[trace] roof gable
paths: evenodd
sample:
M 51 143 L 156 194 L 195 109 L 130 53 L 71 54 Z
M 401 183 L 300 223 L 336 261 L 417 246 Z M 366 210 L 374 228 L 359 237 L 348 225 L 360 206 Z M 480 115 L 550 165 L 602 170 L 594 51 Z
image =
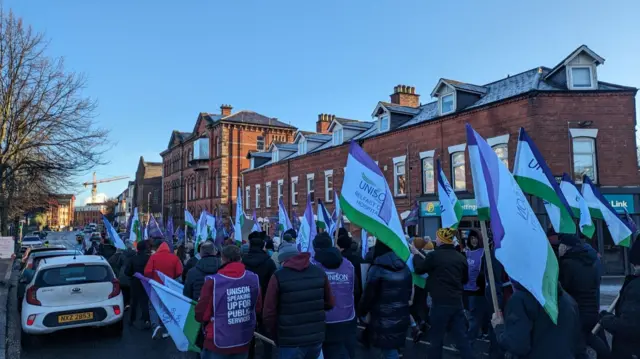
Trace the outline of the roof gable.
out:
M 605 59 L 600 56 L 592 50 L 586 45 L 581 45 L 553 68 L 543 79 L 547 79 L 562 68 L 569 64 L 577 57 L 581 54 L 585 54 L 592 58 L 595 64 L 598 65 L 605 63 Z
M 443 86 L 447 86 L 455 90 L 462 91 L 482 96 L 487 93 L 488 89 L 485 87 L 466 83 L 454 80 L 441 78 L 431 93 L 431 97 L 437 97 L 440 92 L 440 90 Z

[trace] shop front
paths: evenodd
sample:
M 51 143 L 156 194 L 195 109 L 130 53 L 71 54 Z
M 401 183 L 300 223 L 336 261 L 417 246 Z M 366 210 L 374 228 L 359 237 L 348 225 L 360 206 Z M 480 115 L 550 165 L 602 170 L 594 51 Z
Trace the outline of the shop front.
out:
M 615 246 L 603 220 L 595 219 L 596 232 L 593 238 L 585 240 L 600 253 L 605 275 L 624 275 L 628 273 L 627 248 Z M 629 213 L 633 221 L 638 225 L 640 216 L 637 193 L 606 193 L 607 189 L 602 189 L 603 195 L 609 202 L 611 206 L 623 219 L 626 215 L 625 210 Z M 441 226 L 440 215 L 440 201 L 420 201 L 420 216 L 418 233 L 423 236 L 429 236 L 434 239 L 436 231 Z M 477 207 L 475 199 L 461 199 L 463 210 L 463 217 L 459 227 L 463 232 L 463 237 L 466 229 L 480 230 L 480 226 L 477 216 Z M 544 229 L 552 228 L 542 201 L 535 197 L 530 199 L 532 207 Z

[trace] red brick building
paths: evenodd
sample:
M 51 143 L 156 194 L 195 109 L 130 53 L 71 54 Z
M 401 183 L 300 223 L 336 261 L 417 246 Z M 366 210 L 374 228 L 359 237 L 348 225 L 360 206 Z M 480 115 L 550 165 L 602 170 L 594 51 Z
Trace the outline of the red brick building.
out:
M 74 221 L 74 216 L 75 196 L 72 194 L 50 194 L 48 200 L 48 205 L 46 210 L 47 224 L 51 229 L 60 230 L 68 227 L 72 225 Z
M 251 111 L 244 110 L 233 113 L 231 105 L 222 105 L 220 114 L 200 113 L 191 132 L 173 131 L 172 135 L 166 150 L 161 153 L 163 160 L 163 171 L 162 184 L 163 188 L 162 205 L 164 219 L 171 215 L 178 226 L 184 224 L 184 215 L 185 201 L 190 212 L 197 218 L 203 209 L 222 214 L 226 216 L 233 212 L 237 189 L 240 184 L 240 173 L 251 165 L 247 156 L 248 152 L 265 151 L 272 142 L 291 142 L 297 128 L 273 118 Z
M 374 107 L 371 122 L 356 122 L 333 117 L 327 129 L 332 135 L 312 141 L 304 134 L 296 136 L 296 146 L 270 147 L 271 159 L 265 154 L 253 154 L 253 158 L 263 159 L 243 174 L 243 185 L 248 198 L 245 212 L 250 213 L 255 208 L 260 217 L 277 217 L 277 199 L 281 195 L 289 212 L 303 213 L 307 194 L 311 192 L 326 202 L 328 210 L 333 210 L 333 191 L 341 189 L 349 141 L 356 140 L 378 164 L 387 178 L 399 212 L 403 218 L 415 202 L 420 204 L 419 234 L 433 236 L 440 223 L 434 174 L 435 160 L 439 159 L 459 199 L 464 199 L 465 215 L 460 227 L 473 228 L 478 227 L 464 127 L 468 122 L 491 144 L 498 155 L 513 168 L 519 128 L 524 127 L 540 149 L 555 176 L 561 176 L 563 172 L 571 173 L 578 184 L 587 173 L 600 187 L 602 192 L 621 213 L 625 207 L 637 219 L 640 208 L 638 199 L 640 191 L 635 136 L 635 88 L 598 81 L 597 69 L 605 60 L 585 46 L 581 46 L 552 68 L 541 66 L 483 85 L 478 85 L 441 78 L 431 92 L 432 102 L 422 103 L 414 87 L 401 85 L 395 87 L 389 102 L 378 102 Z M 604 223 L 597 223 L 597 234 L 591 243 L 603 255 L 606 271 L 613 274 L 624 273 L 625 251 L 614 246 Z M 533 197 L 532 204 L 544 227 L 549 224 L 543 204 Z

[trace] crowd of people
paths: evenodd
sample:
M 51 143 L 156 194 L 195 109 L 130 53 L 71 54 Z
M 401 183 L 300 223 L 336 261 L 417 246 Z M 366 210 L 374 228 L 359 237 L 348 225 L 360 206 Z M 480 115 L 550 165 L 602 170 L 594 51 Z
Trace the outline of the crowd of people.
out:
M 426 340 L 430 343 L 425 357 L 431 359 L 442 358 L 445 337 L 449 337 L 463 359 L 479 357 L 477 345 L 479 338 L 489 341 L 489 358 L 571 359 L 587 358 L 587 347 L 593 348 L 599 358 L 628 359 L 640 356 L 640 234 L 636 236 L 628 257 L 633 272 L 626 277 L 613 312 L 600 311 L 600 285 L 602 266 L 597 252 L 575 234 L 549 235 L 559 266 L 557 323 L 553 322 L 545 310 L 528 290 L 510 278 L 496 259 L 493 244 L 471 229 L 462 239 L 461 232 L 448 228 L 437 230 L 435 241 L 423 237 L 406 238 L 412 254 L 408 261 L 403 260 L 380 239 L 358 244 L 345 229 L 340 229 L 336 238 L 321 230 L 313 240 L 310 252 L 301 252 L 293 228 L 272 239 L 264 232 L 252 232 L 244 245 L 226 241 L 221 246 L 209 240 L 200 242 L 197 249 L 183 243 L 174 254 L 163 239 L 138 242 L 135 249 L 112 251 L 103 242 L 90 247 L 88 253 L 106 255 L 121 283 L 131 324 L 151 331 L 154 339 L 168 336 L 140 282 L 133 274 L 139 272 L 162 283 L 157 271 L 184 283 L 183 295 L 196 301 L 195 317 L 203 326 L 197 343 L 202 349 L 201 358 L 252 359 L 256 354 L 256 336 L 262 339 L 261 356 L 270 359 L 275 351 L 279 359 L 355 359 L 358 343 L 386 359 L 401 357 L 410 332 L 414 342 Z M 426 287 L 415 286 L 414 276 L 426 277 Z M 604 330 L 613 336 L 612 346 L 608 343 Z M 360 244 L 369 247 L 361 251 Z

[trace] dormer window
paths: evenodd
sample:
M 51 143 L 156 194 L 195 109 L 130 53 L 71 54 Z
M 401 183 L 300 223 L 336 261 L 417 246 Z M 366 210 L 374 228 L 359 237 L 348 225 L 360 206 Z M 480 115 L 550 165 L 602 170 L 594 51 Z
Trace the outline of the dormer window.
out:
M 591 66 L 569 66 L 570 80 L 570 84 L 571 88 L 576 89 L 593 89 L 593 70 Z
M 439 100 L 440 110 L 440 114 L 443 115 L 451 113 L 455 111 L 455 93 L 451 93 L 444 95 L 440 96 Z
M 390 128 L 390 121 L 388 112 L 383 114 L 379 116 L 378 124 L 378 128 L 380 132 L 384 132 L 389 130 Z
M 336 127 L 333 132 L 332 134 L 333 138 L 333 144 L 337 146 L 343 144 L 344 140 L 344 133 L 342 127 Z
M 279 151 L 276 149 L 274 149 L 272 153 L 272 162 L 277 162 L 279 159 Z
M 298 146 L 298 153 L 301 155 L 306 154 L 307 150 L 307 140 L 303 138 L 299 141 Z

